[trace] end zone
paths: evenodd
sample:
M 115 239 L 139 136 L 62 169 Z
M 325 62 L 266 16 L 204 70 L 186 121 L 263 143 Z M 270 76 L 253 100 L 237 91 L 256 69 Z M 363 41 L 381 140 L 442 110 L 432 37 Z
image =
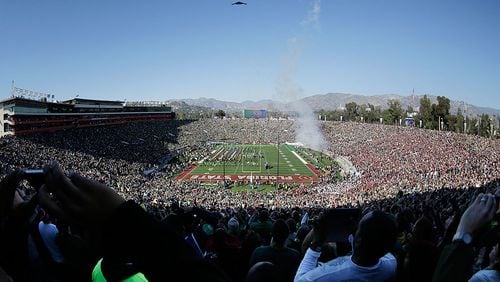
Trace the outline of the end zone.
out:
M 188 174 L 190 175 L 184 174 L 178 176 L 177 180 L 197 181 L 204 182 L 213 182 L 225 180 L 233 181 L 238 182 L 257 182 L 263 184 L 267 182 L 274 182 L 278 179 L 279 183 L 316 183 L 320 180 L 317 175 L 312 176 L 298 175 L 256 175 L 246 174 L 230 175 L 226 174 L 225 176 L 221 174 Z

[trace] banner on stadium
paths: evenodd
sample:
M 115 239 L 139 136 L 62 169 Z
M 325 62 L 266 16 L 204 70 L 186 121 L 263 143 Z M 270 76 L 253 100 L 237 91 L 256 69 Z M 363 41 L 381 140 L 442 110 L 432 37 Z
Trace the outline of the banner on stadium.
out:
M 267 110 L 249 110 L 245 109 L 244 112 L 244 118 L 257 118 L 255 119 L 262 118 L 267 118 Z

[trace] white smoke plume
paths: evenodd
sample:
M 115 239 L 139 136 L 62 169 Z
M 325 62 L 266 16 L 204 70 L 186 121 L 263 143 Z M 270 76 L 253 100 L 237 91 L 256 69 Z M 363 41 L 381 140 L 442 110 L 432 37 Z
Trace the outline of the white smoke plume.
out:
M 307 27 L 310 26 L 314 28 L 319 29 L 320 25 L 319 24 L 319 18 L 321 10 L 321 5 L 320 7 L 321 0 L 317 0 L 313 2 L 312 7 L 308 12 L 306 19 L 304 19 L 301 23 L 302 25 Z
M 301 40 L 297 37 L 293 37 L 288 40 L 288 49 L 283 59 L 281 72 L 276 82 L 276 92 L 279 99 L 291 106 L 291 110 L 298 114 L 297 121 L 296 138 L 295 142 L 299 142 L 309 147 L 318 150 L 326 149 L 328 145 L 321 130 L 319 122 L 310 106 L 301 100 L 303 92 L 302 88 L 295 82 L 294 77 L 299 67 L 300 60 L 304 48 Z M 314 2 L 311 9 L 308 13 L 306 19 L 300 23 L 307 28 L 311 26 L 315 28 L 319 28 L 319 16 L 321 9 L 319 0 Z

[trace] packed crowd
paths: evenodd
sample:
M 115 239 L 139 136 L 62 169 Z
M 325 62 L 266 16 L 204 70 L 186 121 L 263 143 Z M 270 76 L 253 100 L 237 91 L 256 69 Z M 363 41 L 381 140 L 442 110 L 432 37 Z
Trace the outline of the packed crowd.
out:
M 108 194 L 120 206 L 128 198 L 142 207 L 140 213 L 131 206 L 120 212 L 130 215 L 130 221 L 118 219 L 112 226 L 138 224 L 135 229 L 159 232 L 172 240 L 167 246 L 176 249 L 167 260 L 173 264 L 160 274 L 144 266 L 142 260 L 137 268 L 114 272 L 108 270 L 126 264 L 127 254 L 115 257 L 108 254 L 122 251 L 118 249 L 107 250 L 99 239 L 91 237 L 81 225 L 95 219 L 79 219 L 75 208 L 75 216 L 70 218 L 43 196 L 34 197 L 36 183 L 24 182 L 11 197 L 19 208 L 11 211 L 21 212 L 28 206 L 31 212 L 25 221 L 56 225 L 65 247 L 41 249 L 39 237 L 24 226 L 2 219 L 2 239 L 13 239 L 15 235 L 4 230 L 25 232 L 31 243 L 27 246 L 17 238 L 11 246 L 3 246 L 0 265 L 10 277 L 25 281 L 87 280 L 100 266 L 105 277 L 127 277 L 142 271 L 149 280 L 163 281 L 167 271 L 189 271 L 188 267 L 200 267 L 200 273 L 184 273 L 186 281 L 199 279 L 196 275 L 204 275 L 205 281 L 213 280 L 284 281 L 313 279 L 319 270 L 305 268 L 306 262 L 327 261 L 347 255 L 358 256 L 352 242 L 323 243 L 309 251 L 310 241 L 326 208 L 335 207 L 359 208 L 365 217 L 371 211 L 383 211 L 398 224 L 394 247 L 389 250 L 395 257 L 387 259 L 388 265 L 396 267 L 390 276 L 398 281 L 429 281 L 433 277 L 459 275 L 449 281 L 465 281 L 480 270 L 491 270 L 499 277 L 498 228 L 475 237 L 474 248 L 463 250 L 461 265 L 469 266 L 458 270 L 449 268 L 438 259 L 453 260 L 456 249 L 446 249 L 457 229 L 468 224 L 460 222 L 466 207 L 476 208 L 474 199 L 494 194 L 500 182 L 500 141 L 458 134 L 399 127 L 350 123 L 322 123 L 323 131 L 329 142 L 328 155 L 343 156 L 352 162 L 359 174 L 346 176 L 341 182 L 327 177 L 318 185 L 297 187 L 263 193 L 255 192 L 238 193 L 228 189 L 206 188 L 196 182 L 177 182 L 174 176 L 209 153 L 218 142 L 259 143 L 294 141 L 295 123 L 290 120 L 230 120 L 211 119 L 190 122 L 179 121 L 131 124 L 20 137 L 0 137 L 0 174 L 9 174 L 17 168 L 38 168 L 52 160 L 57 160 L 73 181 L 72 170 L 112 188 Z M 163 171 L 150 178 L 142 176 L 145 169 L 158 165 L 159 159 L 173 151 L 179 156 Z M 158 231 L 153 220 L 144 220 L 143 209 L 168 226 L 173 233 Z M 189 251 L 172 246 L 178 237 L 184 239 Z M 52 183 L 55 197 L 64 202 L 66 196 L 58 195 L 56 185 Z M 156 247 L 141 241 L 134 248 Z M 105 229 L 115 240 L 120 234 Z M 79 176 L 74 185 L 87 183 Z M 44 181 L 60 182 L 65 177 L 49 180 Z M 63 204 L 61 208 L 71 210 L 72 206 Z M 22 271 L 27 264 L 33 272 Z M 122 226 L 117 226 L 117 230 L 129 231 Z M 19 252 L 20 245 L 29 255 Z M 6 212 L 0 208 L 0 216 L 6 216 Z M 147 235 L 137 235 L 132 233 L 147 241 Z M 159 267 L 151 258 L 147 262 Z M 49 167 L 44 174 L 57 169 Z M 111 243 L 105 235 L 103 243 Z M 361 222 L 357 230 L 364 230 Z M 129 235 L 122 240 L 133 240 Z M 188 261 L 185 267 L 178 265 Z
M 50 160 L 57 160 L 64 169 L 79 171 L 84 175 L 98 180 L 115 189 L 125 197 L 139 200 L 147 206 L 176 200 L 185 204 L 196 203 L 211 208 L 216 208 L 264 205 L 271 208 L 284 207 L 333 207 L 354 203 L 362 203 L 394 196 L 398 193 L 426 192 L 444 188 L 462 189 L 498 181 L 500 174 L 500 141 L 460 134 L 372 124 L 326 122 L 322 126 L 329 143 L 329 149 L 323 152 L 333 157 L 341 156 L 351 161 L 359 173 L 345 175 L 343 181 L 338 181 L 334 174 L 322 176 L 319 185 L 311 186 L 301 185 L 292 189 L 284 189 L 263 193 L 248 193 L 244 194 L 222 189 L 208 189 L 196 182 L 176 182 L 174 176 L 209 154 L 219 142 L 238 143 L 279 142 L 294 142 L 295 125 L 292 120 L 209 119 L 192 122 L 178 121 L 120 125 L 112 127 L 93 128 L 20 137 L 8 137 L 0 139 L 0 173 L 4 173 L 16 167 L 38 167 Z M 176 158 L 152 178 L 143 177 L 143 172 L 150 168 L 158 167 L 160 159 L 171 152 L 176 152 Z
M 336 156 L 346 156 L 355 166 L 362 176 L 350 194 L 363 197 L 341 199 L 341 203 L 385 198 L 394 194 L 401 190 L 405 193 L 427 191 L 445 188 L 455 188 L 478 187 L 498 180 L 500 176 L 500 143 L 498 139 L 488 139 L 475 136 L 428 130 L 422 130 L 414 128 L 398 127 L 370 124 L 346 123 L 337 124 L 329 123 L 324 126 L 325 134 L 331 142 L 330 153 Z

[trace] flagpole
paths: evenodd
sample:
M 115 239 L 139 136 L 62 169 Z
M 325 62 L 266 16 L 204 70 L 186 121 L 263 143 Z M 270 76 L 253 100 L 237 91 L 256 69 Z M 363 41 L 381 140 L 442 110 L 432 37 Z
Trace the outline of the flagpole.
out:
M 11 87 L 11 96 L 14 97 L 15 96 L 14 94 L 15 90 L 14 92 L 15 84 L 14 80 L 12 80 Z

